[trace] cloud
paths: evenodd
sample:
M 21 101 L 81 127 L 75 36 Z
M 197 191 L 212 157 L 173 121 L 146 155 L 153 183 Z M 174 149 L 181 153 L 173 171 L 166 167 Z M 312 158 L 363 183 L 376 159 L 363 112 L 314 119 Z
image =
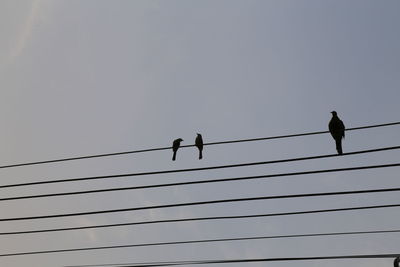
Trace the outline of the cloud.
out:
M 20 32 L 17 37 L 15 46 L 12 49 L 9 57 L 10 63 L 15 61 L 16 58 L 21 55 L 23 51 L 26 47 L 30 40 L 34 29 L 34 27 L 38 21 L 38 18 L 40 18 L 41 12 L 43 10 L 43 6 L 44 0 L 33 0 L 31 6 L 29 13 Z
M 86 229 L 82 231 L 88 238 L 90 241 L 90 242 L 94 243 L 98 241 L 98 237 L 95 231 L 95 229 Z M 96 225 L 96 221 L 85 217 L 82 217 L 78 219 L 78 224 L 76 225 L 85 226 L 89 226 Z

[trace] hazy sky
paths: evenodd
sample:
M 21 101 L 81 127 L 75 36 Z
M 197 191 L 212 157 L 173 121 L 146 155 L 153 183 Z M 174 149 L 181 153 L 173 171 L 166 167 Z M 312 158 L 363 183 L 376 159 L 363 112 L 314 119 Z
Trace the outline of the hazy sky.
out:
M 347 127 L 351 127 L 399 121 L 400 77 L 400 2 L 396 0 L 373 1 L 367 0 L 137 0 L 133 1 L 1 0 L 0 5 L 0 148 L 0 165 L 83 155 L 169 146 L 174 138 L 184 138 L 183 144 L 193 144 L 198 131 L 207 142 L 326 130 L 331 111 L 336 110 Z M 38 234 L 1 236 L 0 242 L 1 254 L 19 252 L 196 239 L 322 232 L 384 230 L 397 229 L 400 221 L 399 208 L 224 221 L 145 225 Z M 399 187 L 398 168 L 314 175 L 283 178 L 70 196 L 0 202 L 1 218 L 29 216 L 241 197 Z M 0 257 L 0 266 L 38 266 L 45 267 L 83 264 L 270 257 L 292 257 L 388 253 L 399 253 L 400 234 L 374 234 L 376 235 L 301 238 L 106 250 L 9 257 Z M 298 138 L 205 147 L 203 161 L 198 161 L 196 148 L 179 149 L 176 163 L 171 161 L 172 151 L 163 151 L 0 170 L 1 184 L 7 184 L 88 176 L 200 167 L 335 153 L 335 144 L 329 134 Z M 263 201 L 51 219 L 0 223 L 1 232 L 140 221 L 170 218 L 264 213 L 400 203 L 400 194 L 392 193 Z M 209 171 L 34 186 L 0 190 L 2 197 L 170 182 L 393 163 L 398 163 L 399 152 L 393 151 L 292 163 Z M 345 133 L 344 152 L 398 145 L 399 126 Z M 295 266 L 360 267 L 393 266 L 391 260 L 356 260 L 296 262 Z M 290 265 L 283 263 L 253 263 L 247 265 L 279 267 Z

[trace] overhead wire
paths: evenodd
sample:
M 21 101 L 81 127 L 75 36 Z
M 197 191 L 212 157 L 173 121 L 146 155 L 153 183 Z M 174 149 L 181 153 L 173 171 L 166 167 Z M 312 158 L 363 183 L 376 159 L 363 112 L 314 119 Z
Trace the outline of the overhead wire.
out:
M 37 165 L 53 163 L 71 161 L 87 159 L 114 156 L 131 154 L 149 152 L 165 150 L 171 149 L 171 145 L 167 147 L 149 148 L 145 149 L 133 150 L 128 151 L 99 154 L 88 155 L 84 156 L 70 157 L 40 161 L 36 161 L 4 165 L 0 165 L 0 169 L 12 168 L 17 167 Z M 223 141 L 204 143 L 205 146 L 227 144 L 246 142 L 262 141 L 267 140 L 287 138 L 298 137 L 303 136 L 316 135 L 329 133 L 329 131 L 317 131 L 315 132 L 310 132 L 294 134 L 275 136 L 256 138 L 242 139 Z M 379 124 L 357 127 L 349 128 L 345 131 L 350 131 L 366 129 L 399 125 L 400 122 L 392 122 L 390 123 Z M 182 145 L 181 148 L 192 147 L 196 145 Z
M 400 187 L 395 188 L 385 188 L 375 189 L 357 190 L 345 191 L 325 192 L 311 193 L 293 194 L 281 195 L 263 196 L 240 198 L 221 199 L 213 200 L 201 201 L 189 202 L 166 204 L 161 205 L 143 206 L 129 208 L 119 209 L 103 210 L 83 212 L 45 215 L 25 217 L 7 218 L 0 218 L 0 221 L 27 220 L 64 217 L 77 216 L 89 215 L 103 213 L 111 213 L 120 212 L 141 210 L 170 208 L 216 204 L 226 203 L 243 202 L 266 200 L 275 199 L 285 199 L 298 198 L 315 197 L 328 196 L 343 195 L 366 194 L 376 193 L 393 192 L 400 191 Z
M 393 188 L 389 189 L 382 189 L 335 192 L 304 194 L 277 196 L 258 197 L 250 198 L 208 201 L 162 205 L 147 207 L 138 207 L 130 209 L 125 209 L 77 213 L 48 215 L 16 218 L 8 218 L 0 219 L 0 221 L 25 220 L 86 215 L 110 212 L 119 212 L 132 210 L 173 207 L 195 205 L 213 204 L 218 203 L 242 201 L 249 201 L 267 199 L 297 197 L 304 197 L 330 195 L 370 193 L 396 191 L 400 190 L 400 188 Z M 126 174 L 68 179 L 70 181 L 110 178 L 118 177 L 146 175 L 177 172 L 195 171 L 202 170 L 225 168 L 248 166 L 302 160 L 331 157 L 338 155 L 328 155 L 262 162 L 256 162 L 240 164 L 178 170 L 173 170 L 153 172 Z M 153 151 L 167 149 L 171 147 L 159 148 L 94 155 L 37 162 L 33 162 L 0 166 L 0 168 L 6 168 L 73 160 L 98 157 Z M 336 209 L 295 212 L 268 214 L 261 215 L 262 217 L 269 216 L 278 216 L 300 214 L 326 212 L 364 209 L 379 208 L 398 207 L 398 204 L 382 205 Z M 284 138 L 317 134 L 328 133 L 328 131 L 317 132 L 280 136 L 217 142 L 204 144 L 207 145 L 212 145 L 243 142 L 258 141 L 272 139 Z M 345 153 L 344 155 L 350 155 L 383 151 L 400 148 L 400 146 L 376 149 Z M 183 241 L 173 242 L 171 244 L 209 242 L 216 241 L 231 241 L 236 239 L 221 239 L 217 240 Z M 5 200 L 24 199 L 28 198 L 53 196 L 56 194 L 48 194 L 46 195 L 14 197 L 0 199 L 0 201 Z M 45 181 L 14 185 L 4 185 L 3 188 L 8 187 L 56 182 L 65 182 L 61 180 Z M 241 216 L 225 216 L 209 218 L 209 219 L 234 218 L 244 218 L 257 217 L 260 215 L 245 215 Z M 353 128 L 347 130 L 352 130 L 379 127 L 400 124 L 400 122 L 378 125 Z M 239 180 L 272 177 L 272 175 L 265 175 L 261 176 L 244 177 L 221 179 L 224 180 L 231 179 Z M 99 190 L 91 190 L 93 191 L 55 193 L 59 195 L 81 194 L 86 193 L 99 192 Z M 196 181 L 181 183 L 178 185 L 209 182 L 222 182 L 215 179 L 212 181 Z M 305 172 L 301 174 L 306 174 L 326 172 L 332 172 L 334 169 Z M 274 177 L 281 176 L 300 175 L 300 172 L 296 173 L 275 174 Z M 268 238 L 279 238 L 270 236 L 270 237 L 236 238 L 240 240 Z M 144 244 L 126 245 L 129 246 L 140 246 L 161 245 L 161 243 L 154 244 Z M 102 191 L 128 190 L 126 188 L 114 188 L 112 189 L 103 189 Z M 156 187 L 177 185 L 178 183 L 173 184 L 149 185 L 152 187 Z M 337 235 L 337 233 L 329 233 L 325 234 L 309 234 L 308 236 L 326 235 Z M 190 264 L 223 263 L 219 261 L 209 262 L 198 262 Z M 398 164 L 389 164 L 385 165 L 379 165 L 379 167 L 392 167 L 400 165 Z M 105 247 L 100 248 L 90 248 L 72 249 L 77 250 L 105 249 Z M 374 168 L 379 168 L 377 166 L 368 166 L 358 167 L 359 169 Z M 336 171 L 355 170 L 355 168 L 345 168 L 334 170 Z M 305 235 L 279 236 L 282 237 L 294 237 L 307 236 Z M 172 264 L 164 265 L 149 265 L 147 262 L 145 266 L 169 266 Z M 27 252 L 21 254 L 32 253 L 50 253 L 48 252 Z M 171 265 L 183 265 L 176 262 Z M 0 256 L 10 256 L 7 254 L 0 254 Z M 187 145 L 181 147 L 189 147 L 194 145 Z M 350 234 L 355 234 L 363 232 L 347 233 Z M 193 218 L 196 220 L 204 218 Z M 165 245 L 172 242 L 165 242 Z M 115 247 L 106 247 L 110 249 Z M 52 251 L 56 253 L 61 251 Z M 320 259 L 325 257 L 316 257 Z M 226 263 L 236 261 L 232 260 Z M 62 252 L 67 252 L 63 249 Z
M 383 189 L 355 190 L 351 191 L 282 195 L 245 198 L 227 199 L 160 205 L 122 209 L 93 211 L 87 212 L 58 214 L 10 218 L 0 218 L 0 221 L 30 220 L 76 216 L 150 209 L 154 209 L 233 202 L 288 198 L 324 196 L 386 192 L 400 191 L 400 188 L 385 188 Z M 400 232 L 400 230 L 383 230 L 381 231 L 367 231 L 332 233 L 286 235 L 274 236 L 248 237 L 196 240 L 163 242 L 112 246 L 77 248 L 55 250 L 23 252 L 0 254 L 0 257 L 53 253 L 135 247 L 202 243 L 265 239 L 341 235 L 383 233 L 389 233 Z M 325 172 L 344 171 L 379 168 L 394 167 L 399 166 L 400 163 L 391 164 L 335 169 L 253 176 L 196 181 L 166 184 L 150 185 L 132 187 L 79 191 L 14 197 L 0 198 L 0 201 L 69 195 L 95 193 L 113 191 L 184 185 L 227 181 L 277 177 L 321 173 Z M 237 164 L 188 169 L 170 170 L 162 171 L 87 177 L 9 185 L 0 186 L 2 188 L 39 184 L 77 181 L 121 177 L 183 172 L 196 171 L 257 165 L 324 158 L 338 156 L 335 154 L 280 160 Z M 208 264 L 273 261 L 314 260 L 360 258 L 385 258 L 398 256 L 398 254 L 377 254 L 372 255 L 329 256 L 325 257 L 309 257 L 254 259 L 216 260 L 198 261 L 180 261 L 160 263 L 155 262 L 134 264 L 128 265 L 133 267 L 146 266 L 171 266 L 193 264 Z M 154 223 L 208 220 L 234 219 L 291 215 L 341 211 L 399 207 L 400 204 L 382 205 L 306 211 L 274 213 L 253 215 L 224 216 L 152 221 L 121 224 L 115 224 L 112 226 L 132 225 Z M 7 168 L 75 160 L 110 156 L 170 149 L 170 147 L 157 148 L 86 156 L 16 164 L 0 166 L 0 168 Z M 204 145 L 213 145 L 266 140 L 328 133 L 328 131 L 288 135 L 227 141 L 208 143 Z M 100 226 L 51 229 L 2 233 L 0 235 L 28 233 L 50 232 L 59 231 L 106 227 L 111 227 L 111 225 L 100 225 Z M 389 147 L 344 153 L 343 155 L 350 155 L 399 149 L 400 146 Z M 385 124 L 359 127 L 347 129 L 354 130 L 394 125 L 400 122 Z M 190 147 L 195 145 L 185 145 L 184 147 Z
M 365 231 L 341 232 L 319 233 L 298 234 L 286 235 L 253 236 L 249 237 L 220 238 L 216 239 L 187 240 L 181 241 L 175 241 L 159 242 L 147 243 L 127 244 L 121 245 L 103 246 L 89 247 L 75 248 L 59 249 L 45 250 L 22 252 L 6 253 L 0 254 L 0 257 L 19 256 L 42 254 L 64 253 L 69 252 L 90 251 L 97 250 L 120 249 L 124 248 L 145 247 L 159 246 L 174 245 L 181 245 L 196 244 L 205 243 L 226 242 L 259 240 L 274 239 L 299 238 L 312 237 L 335 236 L 362 235 L 373 234 L 377 234 L 400 233 L 400 228 L 395 230 L 387 230 Z
M 125 267 L 154 267 L 188 265 L 213 264 L 242 263 L 263 262 L 276 262 L 299 261 L 331 260 L 350 259 L 379 259 L 394 258 L 400 256 L 400 251 L 399 253 L 377 254 L 370 254 L 348 255 L 323 256 L 305 257 L 288 257 L 266 258 L 252 258 L 242 259 L 220 260 L 205 260 L 179 261 L 157 262 L 128 263 L 110 264 L 84 265 L 69 265 L 63 267 L 93 267 L 95 266 L 100 267 L 104 266 Z
M 67 231 L 71 231 L 93 229 L 105 228 L 120 227 L 130 226 L 145 225 L 153 224 L 174 223 L 188 222 L 201 221 L 222 220 L 243 219 L 258 218 L 278 216 L 299 215 L 305 214 L 320 213 L 334 212 L 354 210 L 378 209 L 383 208 L 387 208 L 400 207 L 400 204 L 394 204 L 390 205 L 382 205 L 347 208 L 332 209 L 328 209 L 305 211 L 278 213 L 257 214 L 245 215 L 218 216 L 204 217 L 195 217 L 187 218 L 171 219 L 153 220 L 130 222 L 109 224 L 93 225 L 84 226 L 64 227 L 45 229 L 30 230 L 16 231 L 0 232 L 0 235 L 8 235 L 31 234 Z
M 133 190 L 146 189 L 168 187 L 202 184 L 214 183 L 227 182 L 248 180 L 272 178 L 305 175 L 327 173 L 338 172 L 351 171 L 373 169 L 385 168 L 394 167 L 399 167 L 400 163 L 392 163 L 394 164 L 373 165 L 353 167 L 318 170 L 286 173 L 268 174 L 264 175 L 236 177 L 226 178 L 212 179 L 183 182 L 156 184 L 145 185 L 126 187 L 120 187 L 101 189 L 88 190 L 42 194 L 20 196 L 8 197 L 0 198 L 0 201 L 18 200 L 39 198 L 50 197 L 56 197 L 73 195 L 77 195 L 109 192 L 129 190 Z
M 203 167 L 193 168 L 179 169 L 156 171 L 145 172 L 129 173 L 121 174 L 107 175 L 84 177 L 62 179 L 20 183 L 14 184 L 0 185 L 0 188 L 8 188 L 15 187 L 36 185 L 69 182 L 73 182 L 91 180 L 107 179 L 116 178 L 139 176 L 154 175 L 175 173 L 190 172 L 209 170 L 229 168 L 233 168 L 251 166 L 272 164 L 288 162 L 311 160 L 318 159 L 334 157 L 340 157 L 352 155 L 371 153 L 378 152 L 394 150 L 400 149 L 400 146 L 394 146 L 390 147 L 386 147 L 374 149 L 370 149 L 350 152 L 344 153 L 342 155 L 334 154 L 328 154 L 316 156 L 301 157 L 257 162 L 253 162 L 234 164 Z
M 362 206 L 345 208 L 325 209 L 304 211 L 289 212 L 273 213 L 264 214 L 248 215 L 222 216 L 208 217 L 202 217 L 181 219 L 161 220 L 140 222 L 134 224 L 144 224 L 166 222 L 198 221 L 211 220 L 233 219 L 252 218 L 261 217 L 284 216 L 288 215 L 309 214 L 315 213 L 334 212 L 340 211 L 359 210 L 400 207 L 400 204 L 386 204 L 382 205 Z M 9 221 L 35 220 L 40 219 L 60 218 L 65 217 L 85 216 L 90 215 L 101 214 L 114 213 L 131 212 L 137 210 L 142 210 L 159 208 L 176 207 L 186 205 L 186 203 L 182 203 L 178 204 L 162 205 L 157 206 L 143 207 L 138 207 L 118 209 L 103 210 L 84 212 L 72 213 L 56 214 L 46 215 L 32 216 L 20 217 L 4 218 L 0 218 L 0 222 Z

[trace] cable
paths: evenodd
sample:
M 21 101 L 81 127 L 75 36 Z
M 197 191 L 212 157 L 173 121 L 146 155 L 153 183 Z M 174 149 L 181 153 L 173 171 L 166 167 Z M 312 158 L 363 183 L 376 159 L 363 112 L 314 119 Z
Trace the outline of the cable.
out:
M 108 153 L 83 156 L 72 157 L 41 161 L 21 163 L 0 166 L 0 170 L 1 169 L 26 166 L 43 164 L 61 162 L 78 160 L 105 157 L 138 153 L 150 152 L 164 150 L 168 150 L 172 148 L 169 146 L 167 147 L 152 148 L 146 149 L 128 151 Z M 203 145 L 214 145 L 235 143 L 244 142 L 260 141 L 265 140 L 278 139 L 296 137 L 329 133 L 329 131 L 320 131 L 316 132 L 312 132 L 296 134 L 267 137 L 257 138 L 225 141 L 206 143 Z M 400 122 L 392 122 L 394 123 L 389 123 L 357 127 L 346 129 L 346 131 L 350 131 L 357 130 L 373 128 L 390 126 L 399 125 Z M 195 145 L 183 145 L 182 148 L 187 147 L 192 147 Z
M 299 194 L 283 195 L 252 197 L 243 198 L 223 199 L 193 202 L 177 203 L 160 205 L 146 206 L 119 209 L 103 210 L 83 212 L 73 213 L 56 214 L 35 216 L 26 217 L 4 218 L 0 218 L 0 221 L 32 220 L 39 219 L 54 218 L 65 217 L 80 216 L 97 214 L 112 213 L 132 211 L 154 209 L 159 209 L 181 207 L 204 205 L 238 202 L 243 202 L 264 200 L 273 199 L 296 198 L 312 197 L 323 196 L 344 195 L 357 194 L 374 193 L 389 192 L 400 191 L 400 188 L 386 188 L 382 189 L 357 190 L 349 191 L 330 192 L 318 193 L 311 193 Z
M 100 214 L 112 213 L 129 212 L 137 210 L 155 209 L 195 205 L 211 204 L 211 202 L 219 203 L 224 202 L 233 202 L 230 200 L 218 200 L 214 201 L 210 201 L 191 203 L 181 203 L 175 204 L 163 205 L 144 207 L 137 207 L 120 209 L 104 210 L 85 212 L 73 213 L 57 214 L 34 216 L 23 217 L 5 218 L 1 218 L 0 221 L 13 221 L 30 220 L 43 219 L 56 218 L 67 217 L 82 216 Z M 278 213 L 266 214 L 262 215 L 262 217 L 273 216 L 279 216 L 299 214 L 304 214 L 326 212 L 341 211 L 354 210 L 369 209 L 382 208 L 399 207 L 400 204 L 390 204 L 386 205 L 381 205 L 367 206 L 347 208 L 342 208 L 310 211 L 290 212 Z M 235 218 L 244 218 L 261 217 L 260 215 L 241 215 L 237 216 L 226 216 L 214 217 L 196 218 L 195 220 L 228 219 Z M 255 198 L 249 198 L 245 200 L 235 200 L 238 201 L 249 201 L 257 199 Z M 188 220 L 192 220 L 194 219 L 186 219 Z
M 247 215 L 220 216 L 212 217 L 195 217 L 191 218 L 171 219 L 145 221 L 111 224 L 96 225 L 86 226 L 70 227 L 58 228 L 35 230 L 20 231 L 6 232 L 0 232 L 0 235 L 30 234 L 36 233 L 55 232 L 63 231 L 80 230 L 102 228 L 115 227 L 152 224 L 171 223 L 189 222 L 198 221 L 220 220 L 241 219 L 258 218 L 279 216 L 298 215 L 305 214 L 322 213 L 343 211 L 372 209 L 385 208 L 400 207 L 400 204 L 393 204 L 389 205 L 368 206 L 348 208 L 328 209 L 319 210 L 303 211 L 294 212 L 278 213 L 257 214 Z
M 361 154 L 394 150 L 400 149 L 400 146 L 395 146 L 391 147 L 388 147 L 373 149 L 364 150 L 344 153 L 342 155 L 334 154 L 329 154 L 317 156 L 302 157 L 296 158 L 275 160 L 269 161 L 255 162 L 245 163 L 226 165 L 213 166 L 197 168 L 180 169 L 146 172 L 132 173 L 98 176 L 84 177 L 64 179 L 44 181 L 31 182 L 5 185 L 1 185 L 0 188 L 5 188 L 34 185 L 55 183 L 68 182 L 72 182 L 88 180 L 92 180 L 105 179 L 126 177 L 137 176 L 154 175 L 171 173 L 190 172 L 208 170 L 228 168 L 240 167 L 271 164 L 288 162 L 309 160 L 325 158 L 334 157 L 344 157 L 342 156 Z
M 346 259 L 374 259 L 393 258 L 398 257 L 400 254 L 374 254 L 354 255 L 326 256 L 304 257 L 291 257 L 269 258 L 259 258 L 243 259 L 221 260 L 208 260 L 186 261 L 155 262 L 135 263 L 111 264 L 89 265 L 75 265 L 63 266 L 66 267 L 86 267 L 103 266 L 126 267 L 151 267 L 172 266 L 185 265 L 214 264 L 239 263 L 262 262 L 270 262 L 293 261 L 302 261 L 323 260 Z
M 55 197 L 71 195 L 89 194 L 96 193 L 100 193 L 116 191 L 131 190 L 143 189 L 156 188 L 189 185 L 210 183 L 225 182 L 258 179 L 279 177 L 292 176 L 314 174 L 325 173 L 338 172 L 360 170 L 381 168 L 396 167 L 400 166 L 400 163 L 393 163 L 395 164 L 375 165 L 364 166 L 344 168 L 330 169 L 300 172 L 284 173 L 265 175 L 254 176 L 250 176 L 231 178 L 213 179 L 193 181 L 187 182 L 182 182 L 162 184 L 158 184 L 138 186 L 126 187 L 122 187 L 103 189 L 90 190 L 55 193 L 42 194 L 36 195 L 29 195 L 14 197 L 10 197 L 0 198 L 0 201 L 18 200 L 27 199 L 50 197 Z
M 347 195 L 371 193 L 376 193 L 391 192 L 400 191 L 400 188 L 385 188 L 381 189 L 356 190 L 348 191 L 326 192 L 297 194 L 281 195 L 267 196 L 253 197 L 241 198 L 223 199 L 193 202 L 177 203 L 160 205 L 146 206 L 137 207 L 120 209 L 104 210 L 75 213 L 44 215 L 27 217 L 7 218 L 0 219 L 0 221 L 27 220 L 50 218 L 66 217 L 77 216 L 89 215 L 103 213 L 111 213 L 131 211 L 139 210 L 156 209 L 193 206 L 225 203 L 254 201 L 274 199 L 300 198 L 311 197 L 327 196 L 342 195 Z
M 182 241 L 157 242 L 153 243 L 126 244 L 126 245 L 103 246 L 93 247 L 75 248 L 63 249 L 51 250 L 35 251 L 23 252 L 0 254 L 0 257 L 16 256 L 29 255 L 44 254 L 61 253 L 69 252 L 88 251 L 95 250 L 116 249 L 138 247 L 162 246 L 169 245 L 197 244 L 202 243 L 227 242 L 236 241 L 262 240 L 269 239 L 298 238 L 309 237 L 336 236 L 350 235 L 373 234 L 400 233 L 400 230 L 379 230 L 377 231 L 368 231 L 346 232 L 320 233 L 301 234 L 287 235 L 258 236 L 254 237 L 223 238 L 217 239 L 190 240 Z

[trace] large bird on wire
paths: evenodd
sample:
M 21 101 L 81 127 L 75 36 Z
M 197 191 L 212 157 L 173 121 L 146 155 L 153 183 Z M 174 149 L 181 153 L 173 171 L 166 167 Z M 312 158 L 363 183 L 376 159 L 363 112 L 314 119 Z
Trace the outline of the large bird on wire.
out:
M 400 256 L 398 257 L 396 257 L 394 261 L 394 267 L 400 267 L 399 263 L 400 265 Z
M 337 111 L 331 111 L 332 117 L 329 123 L 329 130 L 336 143 L 336 149 L 339 155 L 343 154 L 342 145 L 342 139 L 344 139 L 345 135 L 345 128 L 344 124 L 337 115 Z

